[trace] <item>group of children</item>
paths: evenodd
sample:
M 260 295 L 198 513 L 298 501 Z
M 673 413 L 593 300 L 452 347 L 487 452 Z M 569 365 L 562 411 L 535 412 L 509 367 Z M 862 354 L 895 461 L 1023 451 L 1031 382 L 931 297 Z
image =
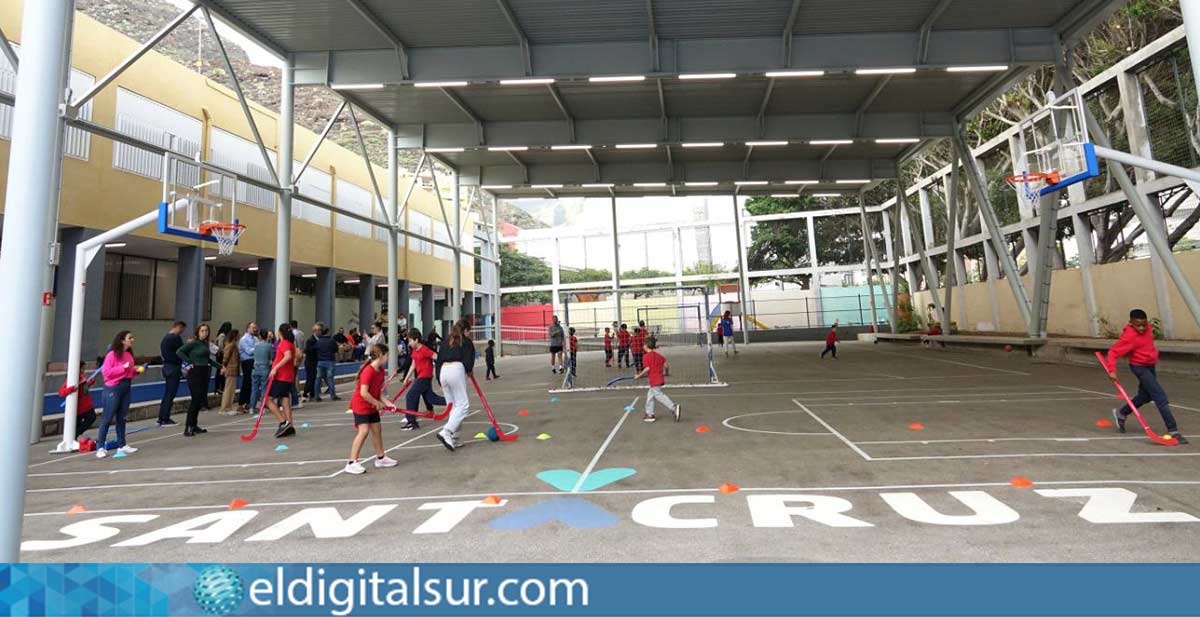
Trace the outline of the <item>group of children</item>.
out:
M 650 335 L 644 321 L 639 321 L 631 335 L 627 324 L 614 321 L 611 326 L 604 328 L 605 368 L 613 368 L 613 340 L 617 342 L 616 367 L 633 368 L 640 372 L 644 367 L 645 342 Z M 572 341 L 574 331 L 572 327 Z

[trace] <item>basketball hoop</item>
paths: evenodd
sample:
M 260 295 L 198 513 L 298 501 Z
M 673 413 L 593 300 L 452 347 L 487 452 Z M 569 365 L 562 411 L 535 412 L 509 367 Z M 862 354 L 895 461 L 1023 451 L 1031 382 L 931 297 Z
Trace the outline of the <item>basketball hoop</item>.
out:
M 231 255 L 239 239 L 246 229 L 246 226 L 238 223 L 206 222 L 199 226 L 199 231 L 202 235 L 211 236 L 217 241 L 218 247 L 218 254 L 225 256 Z
M 1059 173 L 1055 172 L 1042 173 L 1038 172 L 1025 172 L 1017 175 L 1010 175 L 1006 177 L 1007 184 L 1015 190 L 1022 190 L 1027 199 L 1032 202 L 1036 201 L 1040 195 L 1039 185 L 1044 184 L 1048 186 L 1055 185 L 1062 181 Z

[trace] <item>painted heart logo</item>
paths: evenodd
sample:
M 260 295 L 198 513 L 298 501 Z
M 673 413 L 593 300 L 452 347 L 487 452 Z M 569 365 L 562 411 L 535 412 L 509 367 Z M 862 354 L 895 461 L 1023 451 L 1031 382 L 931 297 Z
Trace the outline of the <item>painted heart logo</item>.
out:
M 493 529 L 511 531 L 525 530 L 556 522 L 578 529 L 598 528 L 615 526 L 620 522 L 619 518 L 606 510 L 584 499 L 576 497 L 561 497 L 547 500 L 492 520 L 489 524 Z
M 580 487 L 579 492 L 593 491 L 636 474 L 636 470 L 629 468 L 608 468 L 593 471 L 586 477 Z M 573 492 L 582 474 L 574 470 L 566 469 L 556 469 L 541 472 L 536 475 L 538 479 L 563 492 Z

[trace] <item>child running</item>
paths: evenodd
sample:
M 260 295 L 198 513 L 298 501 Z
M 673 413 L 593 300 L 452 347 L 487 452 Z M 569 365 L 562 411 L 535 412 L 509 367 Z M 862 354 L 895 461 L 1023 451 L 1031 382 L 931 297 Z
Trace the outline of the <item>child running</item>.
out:
M 679 422 L 681 417 L 681 405 L 675 403 L 661 390 L 665 383 L 665 373 L 670 369 L 665 357 L 656 351 L 657 342 L 655 337 L 651 336 L 645 340 L 642 361 L 646 366 L 635 376 L 635 380 L 648 375 L 649 379 L 649 388 L 647 394 L 644 422 L 651 423 L 657 421 L 654 412 L 656 399 L 673 410 L 674 421 Z
M 835 322 L 830 329 L 825 340 L 825 348 L 821 354 L 821 358 L 824 359 L 826 353 L 832 353 L 833 359 L 837 360 L 837 349 L 836 345 L 838 341 L 837 332 L 838 323 L 835 320 Z
M 1123 330 L 1117 342 L 1107 353 L 1107 368 L 1109 377 L 1117 381 L 1116 364 L 1117 360 L 1125 356 L 1129 356 L 1129 368 L 1138 381 L 1138 391 L 1131 401 L 1139 408 L 1150 401 L 1154 402 L 1166 425 L 1168 433 L 1180 444 L 1188 443 L 1179 430 L 1170 408 L 1167 394 L 1158 381 L 1156 370 L 1159 353 L 1154 343 L 1152 330 L 1149 326 L 1147 313 L 1141 309 L 1133 309 L 1130 313 L 1130 320 Z M 1125 421 L 1132 412 L 1127 404 L 1111 411 L 1119 433 L 1125 433 Z
M 267 394 L 268 398 L 267 403 L 271 412 L 280 422 L 274 437 L 279 438 L 295 435 L 291 402 L 292 390 L 296 373 L 295 363 L 296 353 L 295 340 L 290 324 L 284 323 L 278 326 L 278 344 L 275 351 L 275 361 L 268 375 L 268 381 L 273 380 Z
M 613 356 L 613 337 L 611 328 L 606 327 L 604 333 L 605 368 L 612 368 Z
M 89 379 L 81 382 L 76 386 L 70 387 L 65 380 L 59 389 L 58 395 L 64 399 L 74 393 L 78 393 L 77 410 L 77 418 L 74 438 L 77 439 L 96 422 L 96 416 L 94 403 L 89 391 L 91 386 L 95 383 L 96 377 L 94 376 Z M 80 375 L 84 374 L 84 363 L 80 362 Z
M 406 383 L 413 382 L 406 396 L 405 405 L 405 411 L 416 411 L 423 397 L 427 411 L 433 411 L 435 405 L 441 406 L 446 404 L 446 399 L 433 391 L 432 383 L 434 375 L 434 352 L 430 347 L 422 342 L 422 336 L 420 331 L 414 328 L 408 331 L 408 338 L 410 347 L 411 365 L 405 379 Z M 412 414 L 406 414 L 406 423 L 399 428 L 403 431 L 413 431 L 419 428 L 418 417 Z
M 374 463 L 375 468 L 385 468 L 397 466 L 397 461 L 387 456 L 383 444 L 380 413 L 387 405 L 382 399 L 383 384 L 388 353 L 388 348 L 382 344 L 375 344 L 366 350 L 366 358 L 359 372 L 350 405 L 357 433 L 353 441 L 350 458 L 344 470 L 347 474 L 364 474 L 366 470 L 359 460 L 360 452 L 369 434 L 376 452 Z
M 499 379 L 499 375 L 495 371 L 495 340 L 488 340 L 487 347 L 485 353 L 485 358 L 487 370 L 486 375 L 486 380 Z
M 452 325 L 450 333 L 439 351 L 437 373 L 439 380 L 452 406 L 449 419 L 444 427 L 437 434 L 437 439 L 452 453 L 458 445 L 457 437 L 460 426 L 469 412 L 470 402 L 468 397 L 466 384 L 473 369 L 475 350 L 470 337 L 471 325 L 466 319 L 460 319 Z

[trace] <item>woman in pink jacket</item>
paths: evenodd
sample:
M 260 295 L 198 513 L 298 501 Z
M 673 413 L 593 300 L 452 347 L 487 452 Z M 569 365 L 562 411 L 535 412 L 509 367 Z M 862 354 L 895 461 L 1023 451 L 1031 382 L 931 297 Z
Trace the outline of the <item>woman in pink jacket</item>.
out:
M 131 382 L 136 373 L 137 369 L 132 349 L 134 338 L 130 331 L 124 330 L 117 333 L 107 354 L 104 359 L 101 370 L 105 385 L 104 408 L 98 431 L 96 456 L 101 459 L 107 456 L 106 444 L 109 425 L 115 421 L 118 450 L 126 454 L 133 454 L 138 449 L 127 445 L 125 432 L 126 418 L 130 405 Z

